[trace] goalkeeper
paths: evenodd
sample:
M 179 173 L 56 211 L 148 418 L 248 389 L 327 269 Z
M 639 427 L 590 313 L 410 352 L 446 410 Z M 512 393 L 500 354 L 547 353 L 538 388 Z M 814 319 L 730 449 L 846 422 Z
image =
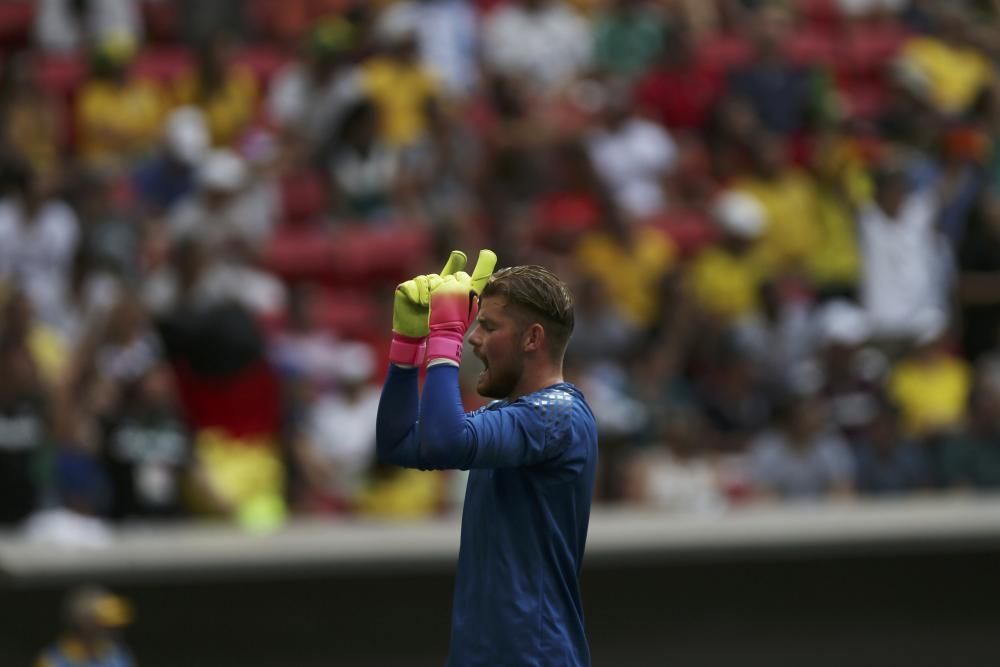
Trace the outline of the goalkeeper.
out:
M 597 441 L 594 417 L 579 390 L 562 379 L 562 358 L 574 324 L 573 300 L 565 284 L 546 269 L 532 265 L 507 268 L 492 274 L 497 256 L 483 249 L 471 276 L 464 272 L 465 255 L 455 250 L 440 274 L 423 275 L 399 285 L 395 297 L 391 364 L 378 409 L 377 447 L 380 460 L 415 469 L 470 469 L 465 499 L 448 662 L 449 667 L 499 666 L 576 667 L 590 664 L 579 585 L 597 462 Z M 465 333 L 473 322 L 479 324 L 468 340 L 484 367 L 477 381 L 477 392 L 497 400 L 474 412 L 465 413 L 460 397 L 458 371 Z M 428 368 L 422 397 L 418 389 L 419 366 L 426 360 Z

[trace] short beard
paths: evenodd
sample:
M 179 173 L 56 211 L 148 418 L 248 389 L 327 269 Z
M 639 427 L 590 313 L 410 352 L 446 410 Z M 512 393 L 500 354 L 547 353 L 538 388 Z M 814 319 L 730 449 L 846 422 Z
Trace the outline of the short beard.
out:
M 523 366 L 513 373 L 509 373 L 499 377 L 490 373 L 490 377 L 488 383 L 481 389 L 477 388 L 478 393 L 482 396 L 495 399 L 503 399 L 509 397 L 517 385 L 523 373 Z

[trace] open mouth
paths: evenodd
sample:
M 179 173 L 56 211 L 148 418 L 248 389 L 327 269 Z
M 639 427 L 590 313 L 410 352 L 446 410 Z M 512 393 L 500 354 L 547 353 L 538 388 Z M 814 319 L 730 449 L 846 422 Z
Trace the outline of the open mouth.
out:
M 476 354 L 481 363 L 483 367 L 479 374 L 478 379 L 481 381 L 486 377 L 489 371 L 489 364 L 487 360 L 484 356 Z

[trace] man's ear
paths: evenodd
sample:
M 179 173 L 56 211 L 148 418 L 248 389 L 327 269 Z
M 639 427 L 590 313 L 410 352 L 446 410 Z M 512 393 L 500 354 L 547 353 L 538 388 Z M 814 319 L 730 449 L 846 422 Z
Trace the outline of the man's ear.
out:
M 543 326 L 539 323 L 535 322 L 530 325 L 526 330 L 523 339 L 523 352 L 534 352 L 544 349 L 545 345 L 545 331 Z

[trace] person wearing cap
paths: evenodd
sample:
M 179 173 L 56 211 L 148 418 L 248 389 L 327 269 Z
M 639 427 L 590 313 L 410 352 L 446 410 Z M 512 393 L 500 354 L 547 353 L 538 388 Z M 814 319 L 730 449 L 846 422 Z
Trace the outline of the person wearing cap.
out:
M 695 259 L 690 272 L 690 288 L 695 302 L 709 318 L 730 324 L 760 311 L 760 287 L 763 281 L 761 270 L 753 252 L 758 241 L 765 231 L 765 216 L 763 208 L 753 196 L 731 189 L 720 196 L 713 206 L 713 219 L 720 237 L 717 243 L 704 249 Z
M 268 237 L 274 220 L 274 211 L 265 206 L 256 206 L 257 199 L 252 196 L 254 184 L 246 161 L 240 154 L 228 149 L 217 149 L 208 153 L 200 163 L 195 174 L 195 193 L 175 206 L 167 219 L 171 234 L 176 238 L 195 237 L 207 243 L 209 247 L 217 250 L 237 242 L 256 249 Z
M 117 638 L 118 631 L 131 623 L 133 619 L 132 608 L 126 600 L 101 587 L 87 586 L 70 591 L 65 601 L 64 612 L 64 632 L 56 642 L 41 653 L 35 663 L 35 667 L 131 667 L 135 664 L 130 652 Z
M 130 66 L 136 54 L 136 44 L 131 38 L 121 35 L 106 38 L 96 45 L 91 54 L 91 77 L 83 86 L 77 103 L 76 120 L 79 154 L 87 167 L 116 172 L 130 161 L 151 151 L 160 137 L 160 125 L 167 108 L 166 100 L 158 85 L 151 81 L 135 78 L 130 73 Z

